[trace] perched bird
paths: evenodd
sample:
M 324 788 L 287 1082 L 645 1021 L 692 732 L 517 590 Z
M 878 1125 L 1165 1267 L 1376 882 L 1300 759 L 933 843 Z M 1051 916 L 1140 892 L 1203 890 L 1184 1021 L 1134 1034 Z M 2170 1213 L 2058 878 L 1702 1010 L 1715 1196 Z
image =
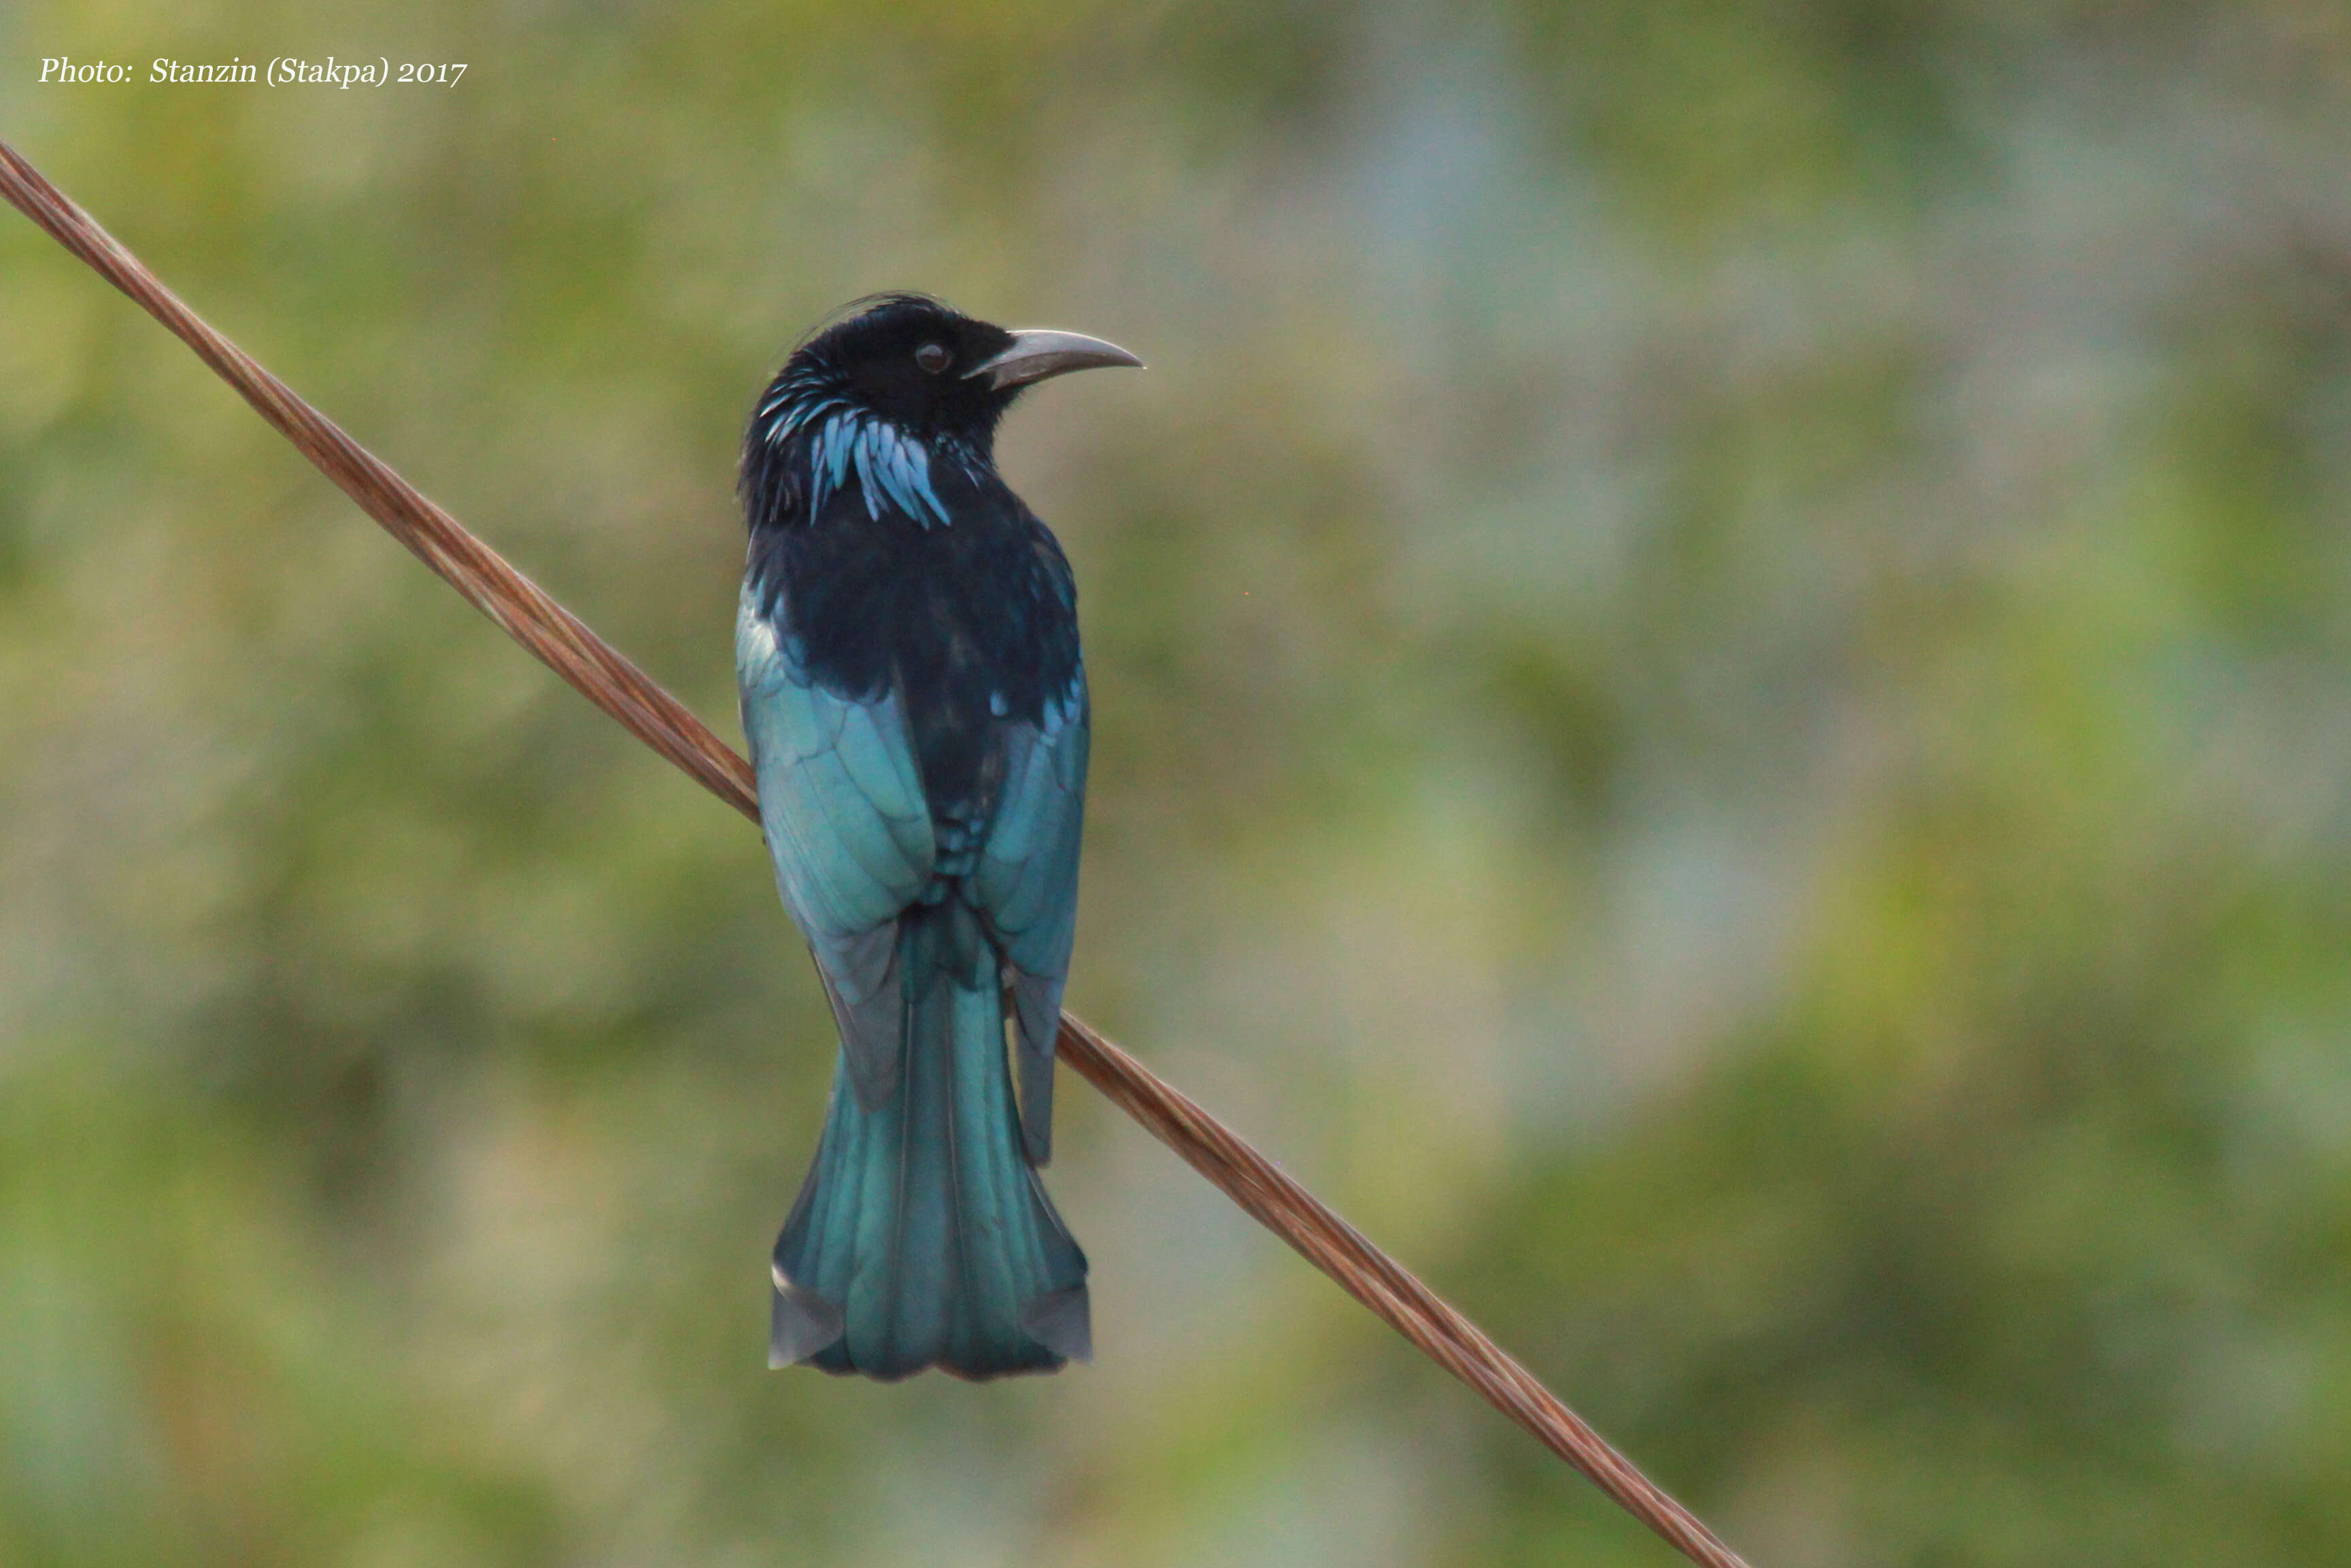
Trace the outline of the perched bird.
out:
M 967 1379 L 1057 1368 L 1091 1353 L 1085 1260 L 1035 1174 L 1049 1160 L 1055 1034 L 1072 942 L 1090 722 L 1071 570 L 1053 536 L 997 474 L 992 438 L 1004 412 L 1028 385 L 1068 371 L 1141 362 L 1115 345 L 1069 332 L 1002 329 L 920 295 L 875 296 L 802 342 L 757 402 L 740 471 L 750 542 L 737 622 L 737 673 L 764 827 L 783 901 L 810 947 L 840 1033 L 841 1053 L 820 1148 L 774 1251 L 770 1361 L 894 1380 L 935 1364 Z M 1020 1063 L 1017 1104 L 1008 1056 Z

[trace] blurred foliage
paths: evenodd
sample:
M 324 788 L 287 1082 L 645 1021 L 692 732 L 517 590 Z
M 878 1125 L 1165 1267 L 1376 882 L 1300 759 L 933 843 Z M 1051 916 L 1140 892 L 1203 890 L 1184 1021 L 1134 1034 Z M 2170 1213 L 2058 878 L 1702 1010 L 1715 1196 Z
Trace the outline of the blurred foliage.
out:
M 2351 20 L 2323 0 L 1919 0 L 1097 4 L 139 4 L 32 0 L 0 16 L 4 132 L 218 323 L 715 718 L 731 713 L 732 455 L 751 394 L 801 329 L 843 298 L 894 286 L 1132 344 L 1154 370 L 1041 392 L 1008 427 L 1004 463 L 1078 565 L 1100 729 L 1075 1005 L 1221 1111 L 1458 1301 L 1761 1564 L 2314 1563 L 2351 1551 Z M 1667 1563 L 1667 1551 L 1320 1280 L 1091 1094 L 1069 1093 L 1052 1186 L 1094 1260 L 1099 1363 L 1050 1381 L 883 1387 L 764 1371 L 765 1254 L 813 1145 L 832 1053 L 821 1003 L 751 832 L 552 681 L 377 533 L 172 341 L 13 215 L 0 235 L 0 1562 L 32 1564 Z M 454 90 L 37 86 L 39 57 L 468 60 Z

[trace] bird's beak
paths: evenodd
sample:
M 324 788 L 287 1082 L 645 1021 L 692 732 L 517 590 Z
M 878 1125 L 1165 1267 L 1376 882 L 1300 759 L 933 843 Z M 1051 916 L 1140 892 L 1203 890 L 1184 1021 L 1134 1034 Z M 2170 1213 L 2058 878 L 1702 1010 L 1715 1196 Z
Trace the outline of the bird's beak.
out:
M 1005 390 L 1078 370 L 1115 366 L 1142 367 L 1143 361 L 1131 352 L 1102 340 L 1081 334 L 1047 329 L 1015 329 L 1009 347 L 965 373 L 966 379 L 986 377 L 991 390 Z

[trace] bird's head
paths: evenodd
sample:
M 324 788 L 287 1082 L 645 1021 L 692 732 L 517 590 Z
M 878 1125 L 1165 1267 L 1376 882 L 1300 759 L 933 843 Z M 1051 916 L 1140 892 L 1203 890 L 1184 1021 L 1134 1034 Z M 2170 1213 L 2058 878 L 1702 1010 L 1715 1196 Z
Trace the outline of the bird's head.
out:
M 853 472 L 865 487 L 870 508 L 888 501 L 925 522 L 946 519 L 926 479 L 928 464 L 935 456 L 983 466 L 990 463 L 994 431 L 1004 412 L 1026 387 L 1055 375 L 1087 368 L 1142 364 L 1135 355 L 1097 338 L 1045 329 L 1008 329 L 968 317 L 936 299 L 914 294 L 891 294 L 863 300 L 815 331 L 797 348 L 760 400 L 746 444 L 746 483 L 756 466 L 788 463 L 796 452 L 810 472 L 812 511 Z

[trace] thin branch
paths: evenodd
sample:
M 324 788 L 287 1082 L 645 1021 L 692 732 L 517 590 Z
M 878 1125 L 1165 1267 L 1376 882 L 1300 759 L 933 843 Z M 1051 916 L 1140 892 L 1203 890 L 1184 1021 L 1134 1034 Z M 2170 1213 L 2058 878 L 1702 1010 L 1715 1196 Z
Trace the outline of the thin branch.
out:
M 390 468 L 194 314 L 127 250 L 4 141 L 0 144 L 0 193 L 181 339 L 359 506 L 510 635 L 653 748 L 756 823 L 759 820 L 752 768 L 655 682 Z M 1701 1521 L 1652 1483 L 1481 1331 L 1230 1130 L 1081 1019 L 1064 1012 L 1058 1040 L 1062 1060 L 1262 1223 L 1438 1364 L 1461 1379 L 1690 1559 L 1707 1568 L 1747 1568 Z

